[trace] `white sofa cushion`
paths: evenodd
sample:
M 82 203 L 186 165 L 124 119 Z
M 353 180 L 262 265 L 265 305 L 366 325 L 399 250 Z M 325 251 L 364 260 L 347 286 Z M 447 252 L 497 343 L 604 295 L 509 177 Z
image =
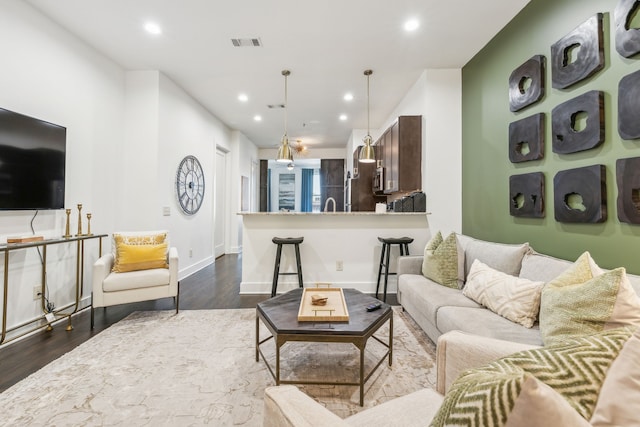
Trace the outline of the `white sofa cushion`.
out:
M 360 412 L 345 419 L 346 423 L 352 426 L 359 426 L 363 427 L 380 426 L 422 427 L 429 424 L 437 412 L 444 398 L 442 395 L 431 389 L 426 388 L 381 404 Z
M 162 285 L 169 286 L 170 280 L 170 269 L 161 268 L 136 271 L 121 273 L 111 273 L 103 280 L 102 287 L 104 292 L 115 292 L 125 290 L 147 288 Z
M 530 247 L 528 243 L 518 244 L 505 244 L 485 241 L 476 239 L 463 235 L 456 235 L 465 252 L 465 278 L 467 277 L 473 263 L 477 259 L 489 266 L 497 270 L 514 276 L 518 276 L 521 268 L 522 259 L 526 253 L 530 251 Z
M 451 331 L 458 330 L 485 337 L 488 337 L 520 343 L 538 346 L 542 346 L 542 340 L 539 328 L 537 324 L 530 328 L 526 328 L 503 317 L 483 307 L 477 308 L 446 306 L 440 308 L 437 313 L 437 328 L 443 334 Z

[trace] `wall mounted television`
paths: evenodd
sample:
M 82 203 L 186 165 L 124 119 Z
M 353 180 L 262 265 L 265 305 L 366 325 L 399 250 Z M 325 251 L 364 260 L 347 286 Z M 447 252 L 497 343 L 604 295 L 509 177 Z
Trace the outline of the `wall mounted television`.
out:
M 64 208 L 65 184 L 66 128 L 58 125 L 0 108 L 0 210 L 39 210 Z

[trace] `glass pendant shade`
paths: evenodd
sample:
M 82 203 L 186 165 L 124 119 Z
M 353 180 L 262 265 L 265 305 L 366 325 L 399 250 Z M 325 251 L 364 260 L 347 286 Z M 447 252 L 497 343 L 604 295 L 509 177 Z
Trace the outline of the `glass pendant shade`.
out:
M 374 147 L 370 144 L 372 143 L 372 139 L 370 135 L 367 135 L 364 139 L 364 145 L 360 152 L 359 157 L 359 162 L 366 163 L 372 163 L 376 161 Z

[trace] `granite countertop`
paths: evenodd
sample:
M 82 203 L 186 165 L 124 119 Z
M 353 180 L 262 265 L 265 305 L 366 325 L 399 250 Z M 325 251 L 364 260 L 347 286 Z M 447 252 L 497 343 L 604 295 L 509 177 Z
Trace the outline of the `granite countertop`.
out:
M 320 216 L 324 215 L 329 216 L 408 216 L 406 215 L 419 216 L 430 215 L 430 212 L 387 212 L 383 213 L 369 212 L 238 212 L 237 215 L 249 216 L 253 215 L 258 216 L 298 216 Z

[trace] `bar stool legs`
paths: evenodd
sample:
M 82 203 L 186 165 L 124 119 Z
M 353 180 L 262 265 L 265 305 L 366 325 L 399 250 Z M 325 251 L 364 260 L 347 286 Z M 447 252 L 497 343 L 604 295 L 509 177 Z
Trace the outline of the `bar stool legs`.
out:
M 299 248 L 299 244 L 303 242 L 304 238 L 303 237 L 295 238 L 284 238 L 274 237 L 271 241 L 277 245 L 276 255 L 272 285 L 271 298 L 276 295 L 278 280 L 280 275 L 298 275 L 299 288 L 303 288 L 303 282 L 300 251 Z M 292 244 L 294 245 L 296 260 L 296 265 L 297 271 L 288 273 L 280 273 L 280 268 L 282 249 L 282 245 L 286 244 Z
M 388 282 L 388 276 L 398 274 L 396 273 L 389 273 L 390 257 L 391 248 L 393 244 L 398 244 L 401 256 L 410 255 L 408 244 L 412 242 L 415 239 L 409 237 L 395 238 L 384 238 L 378 237 L 378 240 L 383 244 L 381 254 L 375 296 L 378 297 L 380 282 L 383 266 L 384 268 L 384 282 L 383 301 L 386 302 L 386 298 Z

